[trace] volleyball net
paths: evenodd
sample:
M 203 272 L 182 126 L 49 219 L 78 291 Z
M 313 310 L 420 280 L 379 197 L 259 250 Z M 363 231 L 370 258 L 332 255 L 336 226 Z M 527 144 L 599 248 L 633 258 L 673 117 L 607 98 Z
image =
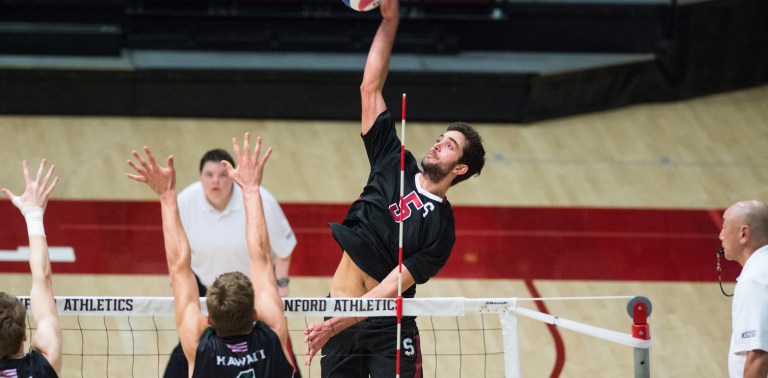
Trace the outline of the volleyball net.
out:
M 624 333 L 566 319 L 519 306 L 520 302 L 540 300 L 584 299 L 580 298 L 471 298 L 456 297 L 403 299 L 403 316 L 416 316 L 419 329 L 424 377 L 521 377 L 520 340 L 518 333 L 518 316 L 527 318 L 635 349 L 635 377 L 649 376 L 648 353 L 651 343 L 645 320 L 650 313 L 650 302 L 643 297 L 622 297 L 590 297 L 628 300 L 627 310 L 634 321 L 632 333 Z M 64 341 L 63 377 L 162 377 L 171 351 L 179 343 L 175 326 L 173 297 L 67 297 L 56 297 Z M 303 377 L 320 377 L 319 356 L 308 366 L 303 365 L 306 358 L 303 330 L 310 324 L 323 321 L 324 317 L 395 316 L 395 299 L 347 298 L 284 298 L 284 305 L 294 352 Z M 645 315 L 632 314 L 631 307 L 648 307 Z M 34 333 L 36 326 L 29 315 L 28 320 L 29 332 Z M 30 309 L 29 297 L 17 297 Z M 201 306 L 205 314 L 205 298 L 201 298 Z

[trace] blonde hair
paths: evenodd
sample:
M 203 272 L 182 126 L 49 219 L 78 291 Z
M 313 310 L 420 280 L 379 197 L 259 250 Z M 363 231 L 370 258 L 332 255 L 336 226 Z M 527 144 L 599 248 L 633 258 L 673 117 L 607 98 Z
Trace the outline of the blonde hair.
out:
M 247 276 L 239 272 L 224 273 L 216 279 L 207 292 L 207 306 L 211 325 L 219 336 L 227 336 L 248 333 L 252 329 L 254 305 L 254 290 L 251 282 Z

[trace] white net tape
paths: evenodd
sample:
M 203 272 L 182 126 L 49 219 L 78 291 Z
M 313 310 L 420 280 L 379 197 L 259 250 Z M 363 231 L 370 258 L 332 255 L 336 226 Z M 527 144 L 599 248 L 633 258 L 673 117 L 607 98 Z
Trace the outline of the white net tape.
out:
M 651 347 L 651 340 L 641 340 L 627 334 L 565 319 L 518 306 L 521 301 L 549 299 L 515 298 L 476 298 L 447 297 L 404 299 L 403 312 L 404 316 L 417 316 L 421 337 L 425 376 L 497 376 L 517 377 L 521 374 L 517 330 L 517 315 L 522 316 L 629 347 L 647 349 Z M 65 342 L 64 376 L 161 377 L 170 351 L 178 340 L 175 329 L 173 297 L 72 297 L 60 296 L 55 299 L 62 322 Z M 329 316 L 396 316 L 394 299 L 344 298 L 284 298 L 285 311 L 299 364 L 303 364 L 303 330 L 307 325 Z M 319 367 L 309 369 L 303 366 L 305 376 L 319 376 Z M 632 297 L 582 297 L 578 298 L 550 298 L 554 300 L 620 298 Z M 30 308 L 29 297 L 17 297 Z M 201 298 L 201 306 L 205 314 L 205 298 Z M 471 369 L 465 368 L 465 364 L 473 364 Z M 482 365 L 478 374 L 478 364 Z

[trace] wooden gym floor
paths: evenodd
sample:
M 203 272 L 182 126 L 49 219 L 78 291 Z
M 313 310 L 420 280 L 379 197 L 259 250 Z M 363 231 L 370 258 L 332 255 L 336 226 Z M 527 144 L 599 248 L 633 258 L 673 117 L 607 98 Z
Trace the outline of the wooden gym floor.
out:
M 754 88 L 674 103 L 648 104 L 527 125 L 507 124 L 476 124 L 487 143 L 488 161 L 482 175 L 452 189 L 448 196 L 454 207 L 496 208 L 514 213 L 517 207 L 545 211 L 574 208 L 622 210 L 650 209 L 659 211 L 698 210 L 715 214 L 739 199 L 768 200 L 768 157 L 768 85 Z M 0 185 L 18 192 L 23 189 L 19 160 L 28 158 L 34 166 L 44 156 L 57 165 L 62 180 L 55 193 L 55 201 L 136 201 L 145 205 L 154 199 L 149 189 L 123 178 L 130 151 L 148 144 L 158 156 L 175 155 L 180 188 L 196 180 L 198 159 L 205 150 L 216 147 L 231 149 L 229 139 L 250 130 L 275 149 L 264 184 L 286 207 L 309 208 L 314 205 L 343 205 L 356 197 L 368 173 L 357 122 L 89 117 L 0 116 Z M 731 300 L 721 295 L 715 281 L 714 249 L 719 246 L 716 227 L 711 228 L 711 241 L 698 258 L 711 265 L 711 278 L 680 281 L 673 273 L 658 279 L 605 279 L 586 274 L 575 279 L 486 277 L 482 274 L 435 278 L 419 290 L 419 296 L 530 297 L 535 290 L 541 297 L 643 295 L 651 299 L 654 309 L 649 321 L 654 342 L 651 352 L 651 375 L 661 377 L 726 376 Z M 520 318 L 522 376 L 605 377 L 632 376 L 632 349 L 560 329 L 563 351 L 557 352 L 558 343 L 543 324 Z M 54 264 L 56 295 L 87 295 L 170 296 L 167 279 L 161 272 L 69 273 L 64 265 Z M 552 301 L 544 303 L 551 314 L 601 327 L 629 333 L 631 323 L 622 300 L 597 301 Z M 420 157 L 445 125 L 408 121 L 407 147 Z M 291 296 L 323 297 L 329 288 L 329 276 L 303 274 L 292 279 Z M 676 263 L 675 273 L 701 261 L 675 259 L 676 253 L 687 245 L 684 240 L 657 247 L 652 262 L 661 271 Z M 1 290 L 20 295 L 29 293 L 29 277 L 5 261 L 0 267 Z M 294 257 L 296 267 L 312 265 L 314 251 L 306 244 Z M 547 260 L 509 257 L 509 267 L 548 264 Z M 741 268 L 733 262 L 724 263 L 728 291 Z M 23 233 L 23 221 L 6 215 L 2 227 Z M 16 249 L 16 240 L 0 232 L 0 250 Z M 557 236 L 545 233 L 523 234 L 527 244 Z M 80 376 L 79 367 L 65 367 L 65 376 Z M 295 351 L 302 351 L 301 337 L 294 334 Z M 0 207 L 9 215 L 10 201 L 2 201 Z M 662 227 L 676 233 L 678 225 L 666 224 Z M 152 222 L 159 222 L 160 212 L 152 212 Z M 605 255 L 597 254 L 593 263 L 600 264 Z M 510 246 L 500 245 L 499 255 Z M 632 266 L 622 268 L 631 274 Z

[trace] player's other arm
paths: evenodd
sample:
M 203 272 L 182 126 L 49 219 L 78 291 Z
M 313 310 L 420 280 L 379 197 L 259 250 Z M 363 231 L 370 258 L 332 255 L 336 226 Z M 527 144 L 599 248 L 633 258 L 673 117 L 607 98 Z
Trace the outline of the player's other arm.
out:
M 250 278 L 254 287 L 255 310 L 258 318 L 270 327 L 278 336 L 287 359 L 291 360 L 286 346 L 288 335 L 287 322 L 284 315 L 284 306 L 278 291 L 273 267 L 271 262 L 269 238 L 264 213 L 260 189 L 265 165 L 272 151 L 270 147 L 260 158 L 261 138 L 257 138 L 252 155 L 250 151 L 250 133 L 245 133 L 242 151 L 235 137 L 232 141 L 237 165 L 236 169 L 227 162 L 222 162 L 226 167 L 231 178 L 241 187 L 246 214 L 246 236 L 250 259 Z
M 392 49 L 394 43 L 399 22 L 399 0 L 383 0 L 380 8 L 382 19 L 371 46 L 367 58 L 362 83 L 360 87 L 361 96 L 362 114 L 361 120 L 362 134 L 366 134 L 378 116 L 387 109 L 382 94 L 383 87 L 387 77 Z
M 167 261 L 174 295 L 176 319 L 176 323 L 181 343 L 190 367 L 189 371 L 193 371 L 196 350 L 201 336 L 207 326 L 200 308 L 199 293 L 194 275 L 191 269 L 191 255 L 189 243 L 180 220 L 175 191 L 161 197 L 161 210 Z
M 26 188 L 24 193 L 18 198 L 9 190 L 3 187 L 2 192 L 20 209 L 27 222 L 29 238 L 30 254 L 29 262 L 32 279 L 32 286 L 30 294 L 32 307 L 32 315 L 37 325 L 37 330 L 34 334 L 31 341 L 31 347 L 43 354 L 57 374 L 61 374 L 62 362 L 62 335 L 55 303 L 52 285 L 52 272 L 49 258 L 48 247 L 43 225 L 43 216 L 48 200 L 58 181 L 58 177 L 52 178 L 56 166 L 52 166 L 43 178 L 46 162 L 43 158 L 34 181 L 30 178 L 27 161 L 22 162 Z
M 395 298 L 398 294 L 398 282 L 399 270 L 397 266 L 376 286 L 368 292 L 361 297 L 363 298 Z M 328 320 L 333 331 L 337 333 L 366 318 L 364 317 L 335 317 Z M 415 280 L 406 266 L 402 266 L 402 287 L 404 291 L 415 284 Z
M 315 354 L 319 352 L 328 340 L 340 332 L 365 319 L 367 317 L 334 317 L 320 323 L 311 324 L 304 332 L 307 345 L 307 358 L 305 364 L 309 365 Z M 376 286 L 364 295 L 361 298 L 395 298 L 398 294 L 398 283 L 399 269 L 396 267 Z M 403 265 L 402 274 L 402 286 L 404 290 L 415 284 L 415 280 L 407 267 Z
M 438 273 L 445 263 L 453 246 L 453 232 L 446 232 L 452 229 L 452 222 L 443 224 L 446 228 L 441 230 L 436 240 L 403 261 L 402 268 L 402 288 L 404 292 L 416 283 L 422 284 Z M 362 296 L 364 298 L 395 298 L 398 294 L 399 267 L 395 266 L 384 279 Z M 354 318 L 348 318 L 334 317 L 316 327 L 322 332 L 329 328 L 332 333 L 337 333 L 363 319 L 362 317 Z
M 188 240 L 184 231 L 179 214 L 175 184 L 175 173 L 172 156 L 167 157 L 167 167 L 160 167 L 148 147 L 143 147 L 147 157 L 146 161 L 137 151 L 131 153 L 138 163 L 129 160 L 128 164 L 139 174 L 127 174 L 128 177 L 136 181 L 146 183 L 160 198 L 164 241 L 168 268 L 173 289 L 177 329 L 182 346 L 189 365 L 189 371 L 193 372 L 196 349 L 201 336 L 207 325 L 201 311 L 199 301 L 199 293 L 195 279 L 191 269 L 191 254 Z
M 291 258 L 290 254 L 287 257 L 272 256 L 272 262 L 274 266 L 274 272 L 276 280 L 283 279 L 289 279 L 289 273 Z M 287 297 L 289 294 L 289 286 L 278 286 L 278 291 L 281 298 Z
M 32 274 L 32 286 L 30 294 L 32 306 L 32 314 L 37 326 L 37 330 L 34 334 L 31 341 L 31 348 L 40 351 L 46 358 L 55 371 L 60 374 L 62 366 L 62 335 L 51 282 L 52 274 L 49 258 L 48 245 L 45 237 L 40 235 L 30 236 L 30 266 Z
M 285 281 L 289 279 L 289 273 L 292 253 L 297 243 L 295 235 L 280 205 L 271 193 L 262 186 L 260 192 L 262 199 L 262 205 L 267 226 L 267 230 L 269 237 L 271 260 L 274 267 L 274 271 L 278 284 L 278 292 L 283 299 L 289 295 L 289 285 L 285 285 Z M 284 285 L 280 286 L 281 278 Z

